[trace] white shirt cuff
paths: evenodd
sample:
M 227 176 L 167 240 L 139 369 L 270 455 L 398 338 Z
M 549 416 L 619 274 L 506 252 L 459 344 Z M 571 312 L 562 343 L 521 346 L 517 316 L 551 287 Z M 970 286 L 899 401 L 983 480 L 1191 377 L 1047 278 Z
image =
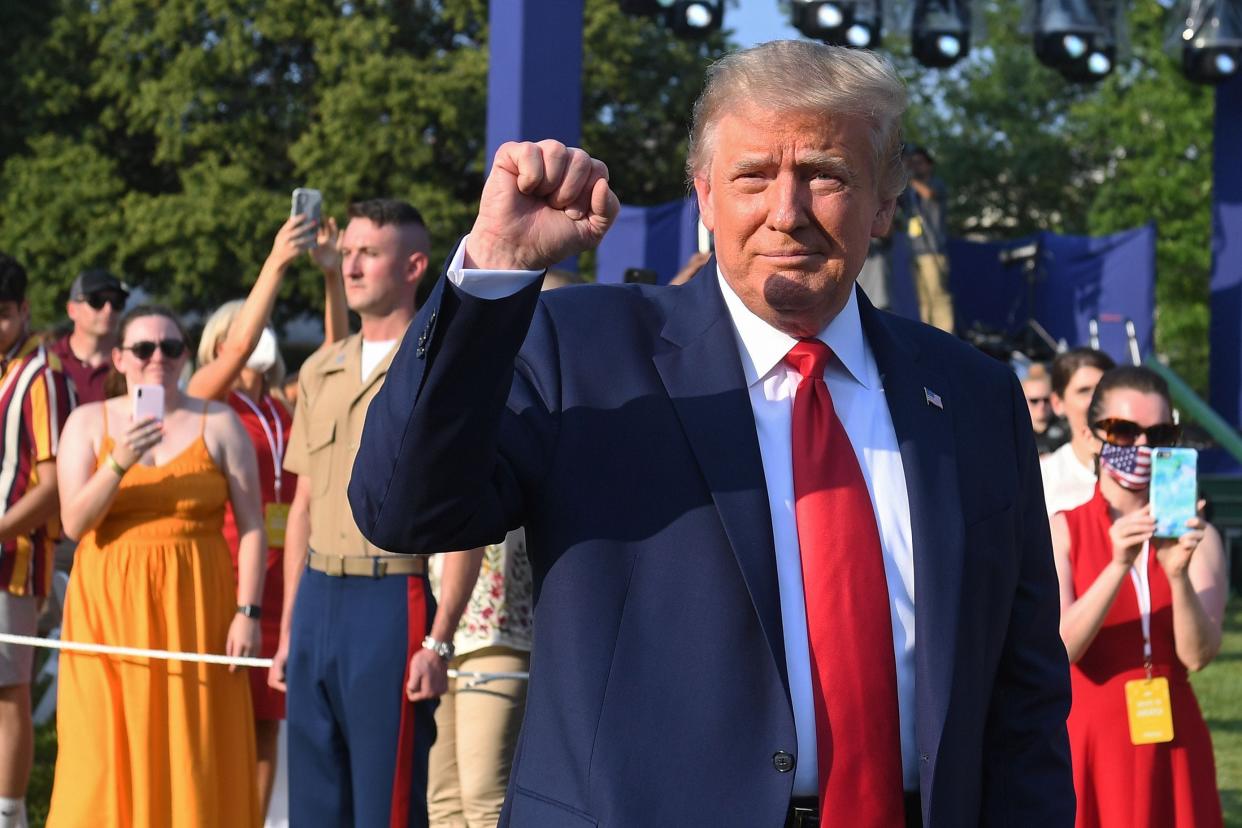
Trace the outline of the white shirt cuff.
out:
M 490 300 L 506 298 L 515 294 L 532 283 L 542 275 L 544 271 L 508 270 L 487 270 L 464 268 L 464 259 L 466 246 L 469 236 L 463 237 L 447 269 L 447 276 L 451 282 L 467 294 L 476 298 Z

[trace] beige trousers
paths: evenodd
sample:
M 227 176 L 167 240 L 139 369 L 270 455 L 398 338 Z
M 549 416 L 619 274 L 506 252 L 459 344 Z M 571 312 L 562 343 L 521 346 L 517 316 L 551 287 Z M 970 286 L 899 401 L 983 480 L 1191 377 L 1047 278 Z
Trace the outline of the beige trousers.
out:
M 954 312 L 952 300 L 948 287 L 948 258 L 941 254 L 919 254 L 914 257 L 915 261 L 915 282 L 921 320 L 949 333 L 954 332 Z
M 437 737 L 429 755 L 428 810 L 430 828 L 494 828 L 500 815 L 525 705 L 527 682 L 519 680 L 496 680 L 470 687 L 471 679 L 451 679 L 449 690 L 441 699 L 435 714 Z M 502 647 L 491 647 L 464 655 L 450 663 L 457 670 L 475 672 L 520 672 L 529 670 L 529 653 Z

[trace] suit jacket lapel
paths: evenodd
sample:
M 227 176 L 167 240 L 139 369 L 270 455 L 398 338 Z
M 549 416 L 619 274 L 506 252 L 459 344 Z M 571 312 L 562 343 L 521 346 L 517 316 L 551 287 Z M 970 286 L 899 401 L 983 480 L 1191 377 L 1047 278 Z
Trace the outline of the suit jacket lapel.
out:
M 661 336 L 672 346 L 653 359 L 708 484 L 787 693 L 788 685 L 774 547 L 767 491 L 754 420 L 731 322 L 717 283 L 716 263 L 712 258 L 688 286 L 680 289 L 681 299 L 670 314 Z
M 864 330 L 881 374 L 884 390 L 900 449 L 910 508 L 915 580 L 916 654 L 916 729 L 920 754 L 936 755 L 952 690 L 964 550 L 964 529 L 960 505 L 953 425 L 953 405 L 965 403 L 948 395 L 950 387 L 944 375 L 931 360 L 921 359 L 916 344 L 893 335 L 888 317 L 875 310 L 859 290 L 859 304 Z M 928 391 L 940 400 L 940 407 L 930 401 Z M 922 779 L 924 786 L 930 786 L 930 779 Z

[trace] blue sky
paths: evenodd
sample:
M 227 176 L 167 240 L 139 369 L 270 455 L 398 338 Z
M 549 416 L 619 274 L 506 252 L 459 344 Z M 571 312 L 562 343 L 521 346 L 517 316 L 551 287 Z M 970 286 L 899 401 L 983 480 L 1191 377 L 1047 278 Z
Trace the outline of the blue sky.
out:
M 747 46 L 768 40 L 800 37 L 799 33 L 791 26 L 787 15 L 781 11 L 776 0 L 741 0 L 737 7 L 726 5 L 725 28 L 734 30 L 734 38 L 740 45 Z

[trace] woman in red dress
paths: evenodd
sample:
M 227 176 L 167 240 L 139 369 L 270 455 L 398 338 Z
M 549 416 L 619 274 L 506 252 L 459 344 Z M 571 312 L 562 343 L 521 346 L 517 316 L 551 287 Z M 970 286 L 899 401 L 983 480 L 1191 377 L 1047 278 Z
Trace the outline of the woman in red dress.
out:
M 283 459 L 293 419 L 289 409 L 272 394 L 280 391 L 286 370 L 273 332 L 268 324 L 284 273 L 301 253 L 311 248 L 316 228 L 305 216 L 291 217 L 278 232 L 272 249 L 248 297 L 221 305 L 207 320 L 198 347 L 198 368 L 189 382 L 188 393 L 229 403 L 251 438 L 257 457 L 268 544 L 265 584 L 260 608 L 261 656 L 271 658 L 279 643 L 283 596 L 283 549 L 285 520 L 296 486 L 296 476 L 283 470 Z M 285 717 L 285 694 L 268 686 L 266 670 L 249 670 L 255 721 L 258 787 L 263 815 L 268 809 L 276 771 L 279 724 Z M 330 342 L 349 332 L 340 284 L 326 284 L 325 334 Z M 226 512 L 223 530 L 236 564 L 237 535 L 231 509 Z M 331 223 L 318 234 L 330 249 L 335 226 Z
M 1068 723 L 1077 800 L 1076 828 L 1215 828 L 1223 823 L 1211 739 L 1186 673 L 1204 668 L 1219 651 L 1227 587 L 1222 540 L 1215 529 L 1200 519 L 1192 519 L 1179 539 L 1157 538 L 1148 495 L 1151 447 L 1175 445 L 1180 431 L 1172 421 L 1170 396 L 1164 380 L 1147 368 L 1123 367 L 1106 372 L 1095 391 L 1087 417 L 1098 442 L 1100 474 L 1095 496 L 1083 506 L 1052 516 L 1052 538 L 1062 600 L 1061 633 L 1070 659 L 1073 703 Z M 1172 740 L 1135 745 L 1131 737 L 1128 692 L 1161 687 L 1166 680 L 1172 723 Z

